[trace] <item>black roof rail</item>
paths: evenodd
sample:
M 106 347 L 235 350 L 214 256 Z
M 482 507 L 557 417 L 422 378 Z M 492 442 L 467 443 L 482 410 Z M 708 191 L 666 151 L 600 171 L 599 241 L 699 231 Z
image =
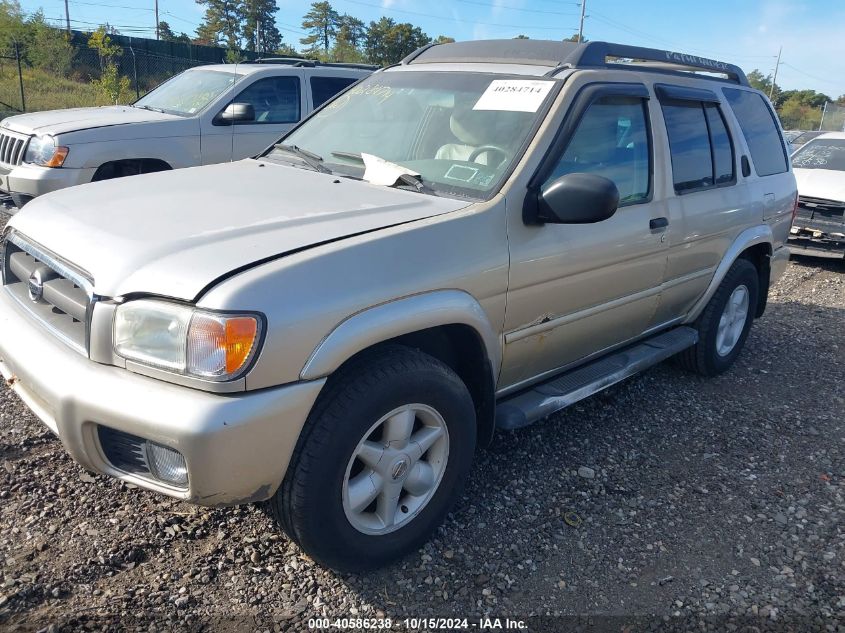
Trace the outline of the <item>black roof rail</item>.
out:
M 562 61 L 574 68 L 589 68 L 625 65 L 639 65 L 667 70 L 702 71 L 723 74 L 740 85 L 749 85 L 744 71 L 736 65 L 694 55 L 678 52 L 597 41 L 591 41 L 579 46 Z
M 322 67 L 343 68 L 369 70 L 377 70 L 379 66 L 370 64 L 337 62 L 324 62 L 302 58 L 292 57 L 264 57 L 242 63 L 271 64 L 275 64 L 290 65 L 296 67 Z
M 664 72 L 707 72 L 725 75 L 728 79 L 742 85 L 749 85 L 745 73 L 736 65 L 698 56 L 677 52 L 598 41 L 594 41 L 580 44 L 571 42 L 520 39 L 505 40 L 468 41 L 424 46 L 402 60 L 401 64 L 447 63 L 490 63 L 550 66 L 549 77 L 566 68 L 586 69 L 591 68 L 647 68 Z

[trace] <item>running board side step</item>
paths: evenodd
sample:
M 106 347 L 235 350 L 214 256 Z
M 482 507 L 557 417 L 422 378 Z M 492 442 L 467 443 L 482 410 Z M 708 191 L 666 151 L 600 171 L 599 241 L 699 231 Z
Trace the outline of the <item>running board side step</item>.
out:
M 496 409 L 496 427 L 502 429 L 514 429 L 527 426 L 656 364 L 698 343 L 698 331 L 690 327 L 681 326 L 654 336 L 547 381 L 498 403 Z

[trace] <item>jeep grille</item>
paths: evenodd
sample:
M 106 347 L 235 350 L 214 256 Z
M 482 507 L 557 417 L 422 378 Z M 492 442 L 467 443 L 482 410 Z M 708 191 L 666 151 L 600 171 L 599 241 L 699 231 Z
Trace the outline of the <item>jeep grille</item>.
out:
M 5 130 L 0 133 L 0 164 L 9 167 L 13 167 L 21 164 L 23 160 L 29 138 L 27 135 L 19 134 Z

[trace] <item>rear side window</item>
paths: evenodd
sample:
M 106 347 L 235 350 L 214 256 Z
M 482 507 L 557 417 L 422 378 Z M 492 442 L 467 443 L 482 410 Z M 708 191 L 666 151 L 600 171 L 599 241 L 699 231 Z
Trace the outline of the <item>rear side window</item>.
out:
M 343 77 L 323 77 L 313 76 L 309 79 L 312 92 L 313 104 L 315 109 L 331 98 L 339 92 L 357 80 L 357 78 Z
M 787 158 L 778 124 L 763 97 L 757 93 L 725 87 L 724 93 L 738 121 L 749 148 L 756 173 L 760 176 L 766 176 L 786 172 L 788 168 Z
M 672 100 L 661 103 L 669 141 L 675 191 L 681 193 L 699 190 L 719 185 L 732 184 L 735 179 L 733 148 L 723 117 L 716 104 L 696 101 Z

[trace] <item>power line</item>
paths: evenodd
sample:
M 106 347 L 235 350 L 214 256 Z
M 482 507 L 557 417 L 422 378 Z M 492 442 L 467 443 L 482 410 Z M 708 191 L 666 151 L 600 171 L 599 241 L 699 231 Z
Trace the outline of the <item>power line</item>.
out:
M 375 8 L 382 11 L 407 14 L 434 19 L 458 23 L 471 22 L 472 24 L 522 30 L 528 30 L 575 31 L 578 29 L 561 29 L 560 27 L 542 26 L 522 25 L 491 23 L 483 22 L 472 20 L 463 20 L 447 16 L 430 14 L 412 11 L 382 7 L 381 5 L 364 2 L 360 0 L 340 0 L 348 3 Z
M 837 81 L 832 81 L 829 79 L 822 78 L 807 72 L 792 65 L 786 62 L 781 61 L 781 65 L 791 68 L 793 70 L 813 79 L 827 83 L 836 85 L 840 85 L 841 82 Z

